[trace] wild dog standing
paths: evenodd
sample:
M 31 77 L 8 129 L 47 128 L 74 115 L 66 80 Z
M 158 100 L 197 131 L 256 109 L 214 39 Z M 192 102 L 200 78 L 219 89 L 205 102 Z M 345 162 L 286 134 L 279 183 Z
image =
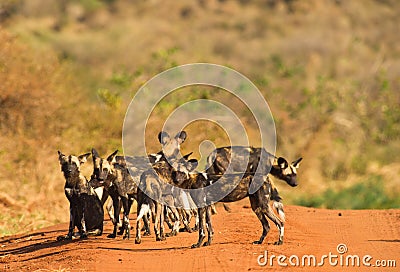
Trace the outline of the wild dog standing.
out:
M 257 174 L 265 175 L 269 173 L 275 177 L 284 181 L 288 184 L 293 187 L 297 186 L 297 169 L 302 158 L 297 159 L 290 164 L 282 157 L 277 157 L 268 152 L 264 148 L 260 148 L 241 146 L 229 146 L 215 149 L 207 158 L 207 174 L 212 175 L 224 174 L 227 170 L 229 173 L 240 172 L 245 172 L 251 174 L 255 174 L 257 170 Z M 225 209 L 229 210 L 229 208 L 224 204 Z
M 296 176 L 297 178 L 297 169 L 302 158 L 297 159 L 290 164 L 282 157 L 277 157 L 268 152 L 264 148 L 260 148 L 241 146 L 229 146 L 215 149 L 207 158 L 207 174 L 213 175 L 214 174 L 223 174 L 228 170 L 228 172 L 244 172 L 252 174 L 258 173 L 262 175 L 271 174 L 279 179 L 286 181 L 289 185 L 293 187 L 297 186 Z M 257 169 L 260 164 L 261 169 Z M 262 157 L 263 161 L 259 164 Z
M 105 159 L 101 158 L 96 150 L 92 148 L 93 166 L 94 168 L 91 181 L 96 180 L 103 185 L 105 189 L 112 199 L 113 200 L 114 214 L 114 218 L 113 222 L 114 226 L 113 233 L 107 236 L 115 239 L 119 222 L 120 202 L 124 210 L 123 215 L 123 227 L 124 239 L 130 239 L 130 231 L 129 214 L 131 206 L 137 194 L 137 186 L 127 168 L 116 163 L 115 162 L 115 157 L 118 151 L 118 150 L 115 151 Z
M 103 230 L 103 220 L 104 214 L 101 202 L 97 195 L 84 176 L 80 172 L 80 166 L 85 163 L 90 155 L 90 152 L 77 157 L 72 155 L 67 156 L 58 151 L 59 162 L 66 181 L 64 188 L 65 194 L 70 203 L 70 216 L 69 229 L 68 233 L 65 237 L 65 239 L 72 239 L 75 226 L 77 227 L 81 238 L 85 238 L 88 234 L 97 235 L 101 235 Z
M 152 164 L 162 159 L 163 155 L 162 151 L 156 154 L 149 154 L 147 158 L 145 157 L 119 156 L 115 156 L 115 162 L 112 164 L 118 164 L 118 168 L 125 168 L 129 167 L 129 171 L 135 184 L 139 184 L 140 178 L 141 173 L 149 168 L 149 162 Z M 122 235 L 125 230 L 124 226 L 122 225 L 123 219 L 119 217 L 120 215 L 120 211 L 123 205 L 119 196 L 119 201 L 117 205 L 113 205 L 113 201 L 111 197 L 108 192 L 111 189 L 105 190 L 104 189 L 101 199 L 103 206 L 109 198 L 112 200 L 107 203 L 106 208 L 108 214 L 113 224 L 117 224 L 119 228 L 118 235 Z M 104 182 L 97 179 L 93 174 L 90 182 L 94 188 L 104 187 Z M 145 235 L 150 235 L 150 230 L 146 229 Z M 131 197 L 129 203 L 133 203 L 135 199 Z M 132 197 L 136 197 L 136 195 L 132 193 Z M 114 208 L 118 209 L 115 214 Z M 113 239 L 113 234 L 109 236 Z M 116 215 L 118 218 L 117 220 Z
M 151 205 L 155 207 L 154 215 L 154 228 L 156 235 L 156 240 L 160 241 L 165 239 L 163 222 L 164 224 L 164 205 L 156 200 L 164 196 L 164 197 L 176 219 L 180 218 L 178 210 L 174 206 L 174 199 L 172 196 L 172 192 L 170 192 L 164 188 L 163 184 L 172 184 L 171 173 L 173 168 L 170 163 L 186 159 L 180 155 L 180 145 L 186 140 L 186 133 L 183 131 L 177 134 L 174 138 L 171 138 L 167 132 L 159 132 L 158 138 L 163 148 L 162 153 L 163 158 L 157 162 L 153 164 L 151 168 L 143 172 L 140 177 L 140 184 L 138 189 L 137 200 L 138 203 L 137 208 L 137 226 L 135 243 L 141 243 L 141 219 L 150 212 Z M 177 220 L 174 224 L 171 235 L 175 235 L 179 230 L 179 220 Z
M 270 228 L 267 218 L 274 222 L 279 231 L 279 239 L 275 244 L 279 245 L 283 243 L 284 229 L 284 217 L 283 206 L 278 192 L 269 179 L 268 174 L 264 175 L 258 174 L 242 173 L 219 175 L 209 175 L 202 173 L 187 174 L 177 171 L 173 171 L 172 176 L 174 181 L 179 187 L 187 189 L 194 189 L 203 188 L 218 181 L 221 185 L 219 190 L 207 190 L 206 195 L 198 195 L 193 197 L 201 202 L 202 199 L 219 199 L 219 202 L 228 203 L 238 201 L 246 197 L 249 197 L 252 209 L 262 223 L 263 231 L 259 240 L 254 242 L 256 244 L 261 244 L 264 240 Z M 199 208 L 200 219 L 199 220 L 199 238 L 197 243 L 191 246 L 194 248 L 201 246 L 205 236 L 205 226 L 208 226 L 208 241 L 202 245 L 210 245 L 213 233 L 209 208 Z M 253 180 L 262 185 L 252 194 L 249 193 L 249 189 Z M 193 167 L 188 166 L 187 169 L 194 169 L 197 163 L 192 161 Z M 291 181 L 298 183 L 293 176 Z M 223 194 L 227 194 L 221 199 L 218 198 Z M 196 190 L 202 192 L 202 190 Z

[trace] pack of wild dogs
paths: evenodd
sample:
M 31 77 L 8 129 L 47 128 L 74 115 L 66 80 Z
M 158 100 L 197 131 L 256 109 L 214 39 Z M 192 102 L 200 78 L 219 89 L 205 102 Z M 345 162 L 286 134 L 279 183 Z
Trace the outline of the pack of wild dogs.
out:
M 103 235 L 104 205 L 113 224 L 113 232 L 107 236 L 113 239 L 120 235 L 129 240 L 131 229 L 129 215 L 133 202 L 137 201 L 137 210 L 135 243 L 140 244 L 142 235 L 151 235 L 150 223 L 154 226 L 156 241 L 161 241 L 184 230 L 189 232 L 198 231 L 198 240 L 191 248 L 210 245 L 213 237 L 212 214 L 216 213 L 214 205 L 195 205 L 219 193 L 203 189 L 218 182 L 225 184 L 235 184 L 234 188 L 228 186 L 229 191 L 218 201 L 224 203 L 234 202 L 249 197 L 251 208 L 262 224 L 262 235 L 254 244 L 262 244 L 270 228 L 267 218 L 276 225 L 279 231 L 279 236 L 275 244 L 279 245 L 283 243 L 285 215 L 281 198 L 269 175 L 284 181 L 292 187 L 297 186 L 297 169 L 302 157 L 289 164 L 286 159 L 272 155 L 263 148 L 243 146 L 232 146 L 216 148 L 208 157 L 206 169 L 203 173 L 195 171 L 198 165 L 197 159 L 189 159 L 191 153 L 184 156 L 180 154 L 180 146 L 187 138 L 186 132 L 181 131 L 174 138 L 165 132 L 159 132 L 158 139 L 162 148 L 160 152 L 143 157 L 117 156 L 117 150 L 107 157 L 101 157 L 94 148 L 91 152 L 79 156 L 65 155 L 58 150 L 59 161 L 65 180 L 64 192 L 70 204 L 70 216 L 68 235 L 57 238 L 70 240 L 78 236 L 82 239 L 90 235 Z M 91 155 L 93 160 L 93 173 L 88 181 L 79 170 Z M 184 189 L 178 196 L 172 192 L 171 186 Z M 169 233 L 165 232 L 164 225 L 168 225 Z M 163 201 L 156 201 L 162 197 Z M 74 232 L 76 226 L 78 233 Z

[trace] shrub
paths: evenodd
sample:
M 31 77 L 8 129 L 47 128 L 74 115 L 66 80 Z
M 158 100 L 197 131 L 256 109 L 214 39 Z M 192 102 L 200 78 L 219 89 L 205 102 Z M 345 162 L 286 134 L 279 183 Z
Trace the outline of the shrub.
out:
M 325 192 L 320 195 L 309 197 L 311 196 L 304 196 L 294 201 L 296 204 L 309 207 L 322 207 L 332 209 L 375 209 L 400 208 L 400 199 L 394 195 L 391 195 L 386 192 L 382 176 L 372 176 L 364 181 L 355 184 L 343 190 L 336 190 L 332 188 L 328 188 Z

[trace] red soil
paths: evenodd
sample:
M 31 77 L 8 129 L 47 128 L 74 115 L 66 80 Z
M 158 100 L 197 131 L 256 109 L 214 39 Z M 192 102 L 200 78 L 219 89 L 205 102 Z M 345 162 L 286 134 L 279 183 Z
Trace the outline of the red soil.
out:
M 262 245 L 253 245 L 252 241 L 258 240 L 261 233 L 261 224 L 249 208 L 248 199 L 230 205 L 232 210 L 229 214 L 222 207 L 218 208 L 219 213 L 213 216 L 215 235 L 212 245 L 198 249 L 190 249 L 191 244 L 196 243 L 198 233 L 181 233 L 162 242 L 156 242 L 154 236 L 144 237 L 141 245 L 134 244 L 134 237 L 130 240 L 110 239 L 105 236 L 111 232 L 112 226 L 110 221 L 106 221 L 104 234 L 100 237 L 91 237 L 86 240 L 56 241 L 57 236 L 66 234 L 68 227 L 67 223 L 39 230 L 33 233 L 0 238 L 0 271 L 32 271 L 36 270 L 47 271 L 213 271 L 250 271 L 255 270 L 316 271 L 400 271 L 400 210 L 364 210 L 360 211 L 348 210 L 329 210 L 289 206 L 285 207 L 286 219 L 284 244 L 280 246 L 272 245 L 278 235 L 276 227 L 271 225 L 271 231 Z M 378 260 L 396 260 L 396 267 L 384 268 L 376 266 Z M 315 255 L 317 266 L 308 266 L 308 259 L 303 255 Z M 331 256 L 331 262 L 338 262 L 337 266 L 329 265 L 329 257 L 325 257 L 323 266 L 318 266 L 323 255 Z M 351 256 L 357 255 L 360 259 L 360 266 L 352 266 Z M 347 252 L 339 255 L 337 247 L 340 244 L 346 244 Z M 284 255 L 287 259 L 281 259 L 288 267 L 279 266 L 277 255 Z M 369 255 L 373 258 L 367 260 L 372 266 L 364 266 L 362 262 L 365 255 Z M 266 250 L 268 255 L 268 263 L 263 267 L 257 261 L 264 262 L 266 258 L 258 256 L 265 254 Z M 299 266 L 293 267 L 289 261 L 297 261 L 293 255 L 299 256 Z M 135 214 L 131 216 L 131 224 L 134 225 Z M 350 266 L 346 266 L 346 259 L 349 260 Z M 306 265 L 301 266 L 303 257 Z

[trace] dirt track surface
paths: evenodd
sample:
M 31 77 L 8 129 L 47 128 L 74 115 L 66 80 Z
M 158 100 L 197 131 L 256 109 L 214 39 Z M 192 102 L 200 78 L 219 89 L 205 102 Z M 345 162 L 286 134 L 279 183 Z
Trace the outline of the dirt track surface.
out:
M 261 224 L 249 207 L 248 201 L 244 200 L 230 205 L 232 210 L 229 214 L 222 207 L 218 207 L 218 214 L 213 217 L 215 234 L 212 246 L 196 249 L 190 249 L 190 245 L 197 241 L 197 233 L 181 233 L 162 242 L 156 242 L 154 236 L 144 237 L 141 245 L 134 245 L 134 237 L 130 240 L 110 239 L 106 237 L 111 231 L 111 222 L 106 222 L 104 234 L 99 237 L 91 237 L 85 240 L 63 241 L 56 241 L 57 236 L 66 234 L 68 225 L 63 224 L 43 229 L 34 233 L 0 238 L 0 271 L 83 271 L 251 271 L 255 270 L 288 271 L 400 271 L 400 210 L 370 210 L 356 211 L 350 210 L 338 211 L 289 206 L 285 207 L 286 219 L 284 244 L 280 246 L 272 245 L 278 235 L 276 227 L 272 225 L 270 232 L 262 245 L 253 245 L 251 241 L 258 240 L 261 233 Z M 388 260 L 396 260 L 396 267 L 383 268 L 375 266 L 380 259 L 389 266 Z M 357 255 L 360 259 L 360 267 L 352 265 L 351 255 Z M 308 258 L 304 255 L 312 255 L 316 257 L 316 266 L 308 265 Z M 339 255 L 337 247 L 340 244 L 346 244 L 347 252 Z M 369 255 L 373 258 L 367 260 L 371 267 L 364 266 L 362 262 L 365 255 Z M 279 266 L 277 259 L 279 255 L 284 255 L 281 260 L 287 267 Z M 324 263 L 320 266 L 322 256 L 331 254 L 332 266 L 328 257 L 324 259 Z M 267 251 L 267 265 L 261 266 L 258 262 L 265 263 L 265 251 Z M 293 255 L 299 256 L 299 266 L 294 266 L 296 259 Z M 131 215 L 131 224 L 134 224 L 135 215 Z M 345 265 L 347 258 L 349 265 Z

